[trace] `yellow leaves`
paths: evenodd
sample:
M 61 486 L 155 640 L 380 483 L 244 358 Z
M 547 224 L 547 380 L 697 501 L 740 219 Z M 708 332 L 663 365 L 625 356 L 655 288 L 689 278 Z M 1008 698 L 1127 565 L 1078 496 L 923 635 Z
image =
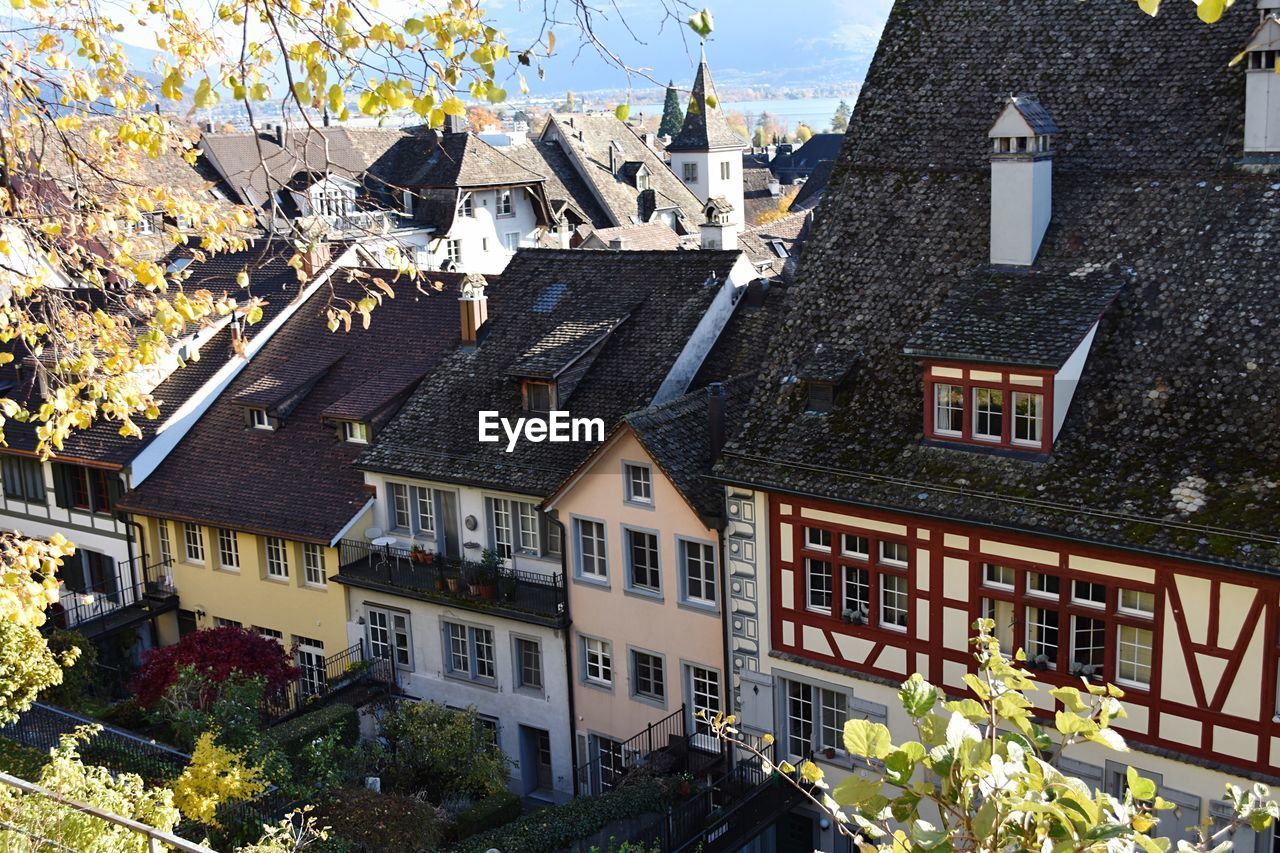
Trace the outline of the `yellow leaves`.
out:
M 456 97 L 448 97 L 441 105 L 441 109 L 444 114 L 451 116 L 460 117 L 465 116 L 466 112 L 465 106 L 461 100 Z
M 1211 24 L 1219 21 L 1229 4 L 1228 0 L 1197 0 L 1197 14 L 1201 21 Z
M 249 325 L 254 325 L 260 322 L 263 316 L 263 310 L 260 304 L 255 302 L 247 309 L 245 316 L 246 323 Z
M 1149 15 L 1154 16 L 1158 15 L 1161 0 L 1138 0 L 1138 4 L 1141 10 Z
M 181 72 L 176 68 L 170 70 L 163 80 L 161 86 L 161 90 L 162 96 L 170 100 L 177 101 L 181 101 L 183 97 L 182 89 L 185 83 L 185 79 Z
M 220 99 L 216 91 L 213 90 L 211 82 L 208 77 L 204 77 L 199 84 L 195 96 L 195 106 L 201 109 L 215 105 Z
M 704 8 L 700 11 L 695 13 L 688 19 L 687 23 L 690 28 L 702 38 L 705 39 L 711 32 L 713 28 L 713 19 L 710 11 Z
M 216 825 L 216 811 L 222 803 L 253 799 L 267 789 L 261 769 L 247 763 L 245 754 L 223 747 L 215 742 L 213 732 L 204 732 L 197 741 L 190 763 L 173 786 L 173 801 L 181 813 L 190 820 Z
M 630 105 L 625 103 L 623 104 L 619 104 L 615 109 L 615 116 L 621 121 L 626 122 L 630 113 Z

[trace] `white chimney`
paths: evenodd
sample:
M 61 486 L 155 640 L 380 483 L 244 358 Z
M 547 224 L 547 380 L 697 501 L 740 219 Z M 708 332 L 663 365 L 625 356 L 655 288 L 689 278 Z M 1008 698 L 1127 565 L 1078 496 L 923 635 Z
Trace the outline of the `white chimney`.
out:
M 1060 131 L 1046 110 L 1031 96 L 1011 97 L 989 132 L 992 141 L 990 262 L 994 265 L 1032 266 L 1051 219 L 1052 207 L 1052 167 L 1054 138 Z
M 1280 0 L 1259 0 L 1258 5 L 1264 16 L 1241 55 L 1246 67 L 1245 128 L 1244 155 L 1273 154 L 1280 153 L 1280 75 L 1277 71 L 1277 64 L 1280 60 L 1280 20 L 1275 13 L 1280 12 Z
M 771 177 L 767 184 L 767 188 L 771 196 L 775 198 L 779 197 L 781 194 L 781 182 L 775 177 Z
M 705 204 L 703 209 L 705 220 L 700 226 L 700 248 L 710 250 L 738 250 L 738 239 L 741 228 L 734 215 L 733 206 L 723 197 L 718 196 L 711 199 Z

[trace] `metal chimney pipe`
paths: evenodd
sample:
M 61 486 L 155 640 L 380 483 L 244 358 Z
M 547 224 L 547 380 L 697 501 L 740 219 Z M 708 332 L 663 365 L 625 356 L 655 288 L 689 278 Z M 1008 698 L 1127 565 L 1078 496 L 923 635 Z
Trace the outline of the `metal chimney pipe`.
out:
M 714 464 L 723 448 L 726 438 L 725 434 L 726 428 L 726 392 L 723 382 L 714 382 L 707 385 L 709 445 L 710 452 L 709 466 Z

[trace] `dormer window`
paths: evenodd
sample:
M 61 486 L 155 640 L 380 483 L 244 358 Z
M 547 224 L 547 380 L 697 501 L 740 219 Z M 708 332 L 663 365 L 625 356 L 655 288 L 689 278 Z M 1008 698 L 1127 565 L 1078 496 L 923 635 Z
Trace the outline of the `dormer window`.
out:
M 926 368 L 927 406 L 926 436 L 944 441 L 978 444 L 1020 451 L 1049 452 L 1045 422 L 1048 413 L 1046 392 L 1052 388 L 1054 374 L 1041 371 L 1016 372 L 985 368 L 979 369 L 934 365 Z
M 276 428 L 265 408 L 250 408 L 247 410 L 249 424 L 252 428 L 270 431 Z
M 827 414 L 834 405 L 834 386 L 831 382 L 809 381 L 806 385 L 807 394 L 806 411 L 815 414 Z
M 635 180 L 636 182 L 636 188 L 640 191 L 644 191 L 650 189 L 651 184 L 649 172 L 643 170 L 637 172 Z
M 554 408 L 555 400 L 555 383 L 526 380 L 524 384 L 524 406 L 527 411 L 538 413 L 549 413 Z
M 344 442 L 359 444 L 368 444 L 368 425 L 362 422 L 350 421 L 344 421 L 342 425 L 342 433 Z

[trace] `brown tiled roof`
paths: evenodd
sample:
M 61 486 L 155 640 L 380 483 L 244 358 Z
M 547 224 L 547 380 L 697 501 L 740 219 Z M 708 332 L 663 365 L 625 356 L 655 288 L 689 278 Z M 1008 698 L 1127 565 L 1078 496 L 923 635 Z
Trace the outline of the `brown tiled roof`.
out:
M 761 273 L 772 277 L 782 275 L 795 266 L 796 261 L 801 255 L 812 217 L 808 211 L 798 211 L 766 224 L 749 227 L 742 232 L 739 238 L 740 247 L 756 265 Z M 781 247 L 787 256 L 780 256 L 775 246 Z
M 583 246 L 589 248 L 618 248 L 626 250 L 659 250 L 674 251 L 684 246 L 684 240 L 667 225 L 661 221 L 600 229 L 594 232 L 594 240 L 589 239 Z M 613 246 L 614 240 L 622 240 L 622 246 Z
M 288 320 L 150 478 L 123 499 L 122 507 L 141 514 L 194 520 L 211 525 L 329 543 L 368 501 L 361 473 L 351 465 L 363 446 L 341 441 L 331 418 L 333 407 L 368 385 L 387 390 L 380 378 L 389 365 L 397 384 L 409 373 L 427 371 L 456 346 L 459 334 L 458 275 L 438 272 L 430 275 L 446 284 L 442 291 L 423 293 L 406 280 L 386 279 L 398 296 L 385 300 L 374 312 L 368 330 L 356 323 L 350 332 L 329 332 L 326 311 L 331 294 L 323 287 Z M 275 431 L 247 428 L 239 398 L 248 389 L 294 364 L 332 364 Z M 333 277 L 335 299 L 358 299 L 363 293 L 360 283 L 341 271 Z
M 380 158 L 371 170 L 378 179 L 394 187 L 471 188 L 539 184 L 545 180 L 544 175 L 528 168 L 471 133 L 441 133 L 429 130 L 406 133 Z
M 534 141 L 507 149 L 503 153 L 527 169 L 544 177 L 547 199 L 555 210 L 559 204 L 567 204 L 572 213 L 571 224 L 575 226 L 585 223 L 603 227 L 611 221 L 582 178 L 575 170 L 568 157 L 557 143 Z

